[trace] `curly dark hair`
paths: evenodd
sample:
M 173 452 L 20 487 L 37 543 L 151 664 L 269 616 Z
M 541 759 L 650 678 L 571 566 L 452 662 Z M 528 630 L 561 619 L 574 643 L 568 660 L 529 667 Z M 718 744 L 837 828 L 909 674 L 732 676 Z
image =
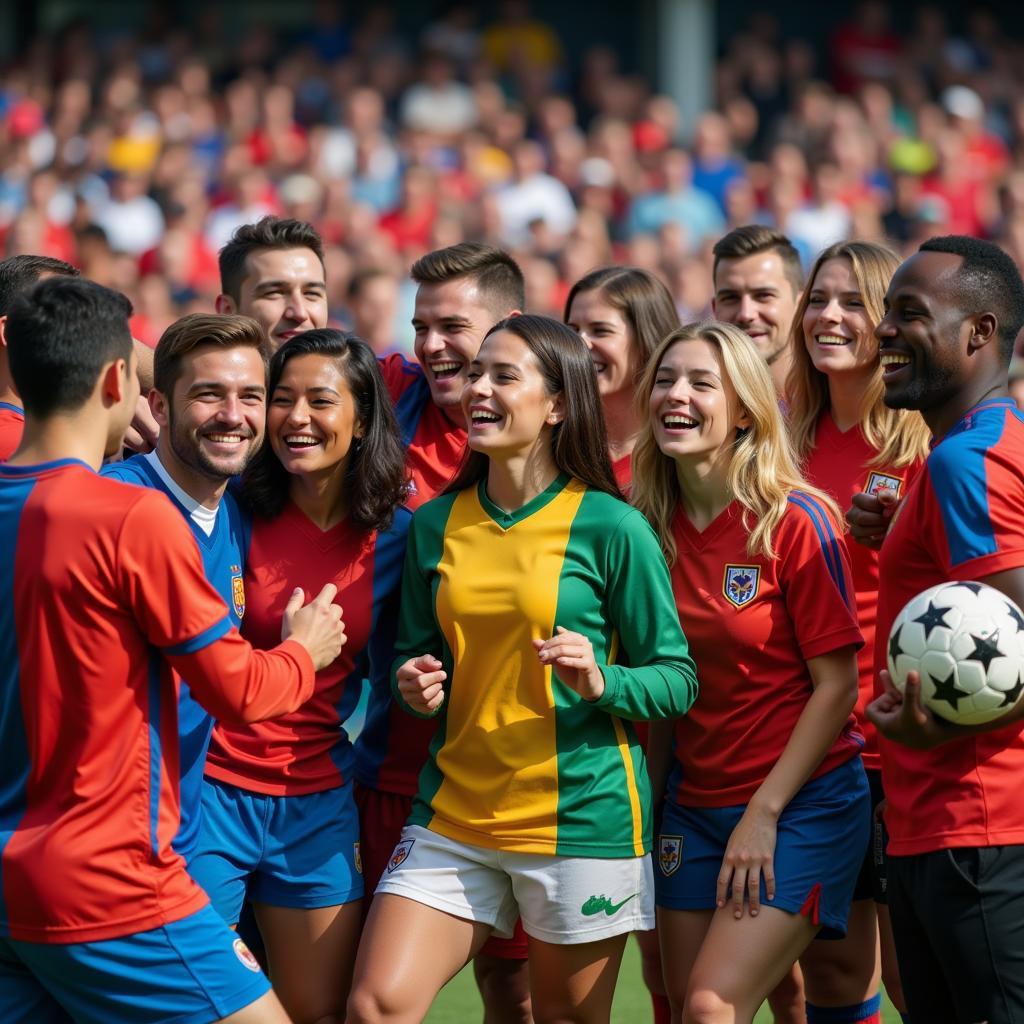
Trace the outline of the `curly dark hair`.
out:
M 288 341 L 274 356 L 270 365 L 268 393 L 271 403 L 288 361 L 301 356 L 318 355 L 333 359 L 349 385 L 356 407 L 356 416 L 364 431 L 359 443 L 353 444 L 345 473 L 344 491 L 351 520 L 368 530 L 385 530 L 390 526 L 395 507 L 405 501 L 408 489 L 404 450 L 390 397 L 372 349 L 361 339 L 334 329 L 316 329 L 301 334 Z M 268 438 L 242 477 L 242 496 L 256 515 L 272 520 L 283 511 L 289 496 L 289 475 L 275 455 Z

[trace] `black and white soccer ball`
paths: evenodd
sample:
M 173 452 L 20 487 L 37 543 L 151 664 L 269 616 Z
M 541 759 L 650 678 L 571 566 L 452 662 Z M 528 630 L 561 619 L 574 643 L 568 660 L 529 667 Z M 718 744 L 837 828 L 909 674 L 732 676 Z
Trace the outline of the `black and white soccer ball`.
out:
M 975 582 L 949 582 L 930 588 L 910 600 L 894 621 L 888 643 L 887 665 L 895 687 L 903 691 L 908 671 L 920 672 L 922 702 L 935 714 L 955 724 L 971 725 L 994 721 L 1012 708 L 1024 693 L 1024 617 L 1018 607 L 997 589 Z

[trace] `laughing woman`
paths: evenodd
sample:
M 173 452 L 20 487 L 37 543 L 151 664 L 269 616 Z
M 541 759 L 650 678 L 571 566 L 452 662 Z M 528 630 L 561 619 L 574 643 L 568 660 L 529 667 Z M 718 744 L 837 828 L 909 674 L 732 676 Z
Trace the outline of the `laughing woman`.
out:
M 674 723 L 651 723 L 651 762 L 665 763 L 664 753 L 673 739 L 673 770 L 667 789 L 656 860 L 658 928 L 673 1019 L 700 1024 L 750 1024 L 757 1009 L 820 929 L 842 934 L 869 826 L 868 793 L 852 711 L 857 692 L 856 651 L 862 642 L 852 602 L 848 557 L 838 531 L 838 511 L 832 500 L 799 477 L 766 367 L 749 338 L 740 329 L 713 321 L 679 329 L 656 352 L 641 385 L 646 424 L 634 455 L 633 501 L 654 525 L 671 568 L 675 599 L 701 675 L 701 697 L 689 715 Z M 665 775 L 652 768 L 656 785 Z
M 343 723 L 356 705 L 364 678 L 387 677 L 393 652 L 393 626 L 409 513 L 399 506 L 405 495 L 404 457 L 389 397 L 372 351 L 364 342 L 335 330 L 317 329 L 302 334 L 277 351 L 270 368 L 267 442 L 244 477 L 243 494 L 253 511 L 253 530 L 245 572 L 246 609 L 241 631 L 259 648 L 277 643 L 281 610 L 296 587 L 316 593 L 328 582 L 336 584 L 347 636 L 340 658 L 318 674 L 313 698 L 291 715 L 246 727 L 217 726 L 210 749 L 204 786 L 202 835 L 192 872 L 227 922 L 237 924 L 244 897 L 252 902 L 266 948 L 275 991 L 295 1024 L 341 1024 L 361 922 L 362 883 L 357 815 L 349 777 L 353 754 Z
M 593 364 L 584 342 L 566 326 L 545 317 L 523 316 L 502 321 L 491 330 L 471 366 L 463 396 L 471 453 L 450 491 L 419 509 L 414 518 L 404 574 L 395 679 L 396 694 L 414 714 L 442 716 L 408 826 L 377 891 L 360 950 L 348 1021 L 421 1021 L 438 990 L 474 955 L 492 932 L 508 935 L 518 914 L 528 935 L 533 1008 L 536 1018 L 607 1022 L 626 934 L 653 926 L 650 794 L 645 765 L 631 721 L 683 715 L 694 700 L 696 681 L 656 538 L 641 515 L 620 500 L 609 461 Z

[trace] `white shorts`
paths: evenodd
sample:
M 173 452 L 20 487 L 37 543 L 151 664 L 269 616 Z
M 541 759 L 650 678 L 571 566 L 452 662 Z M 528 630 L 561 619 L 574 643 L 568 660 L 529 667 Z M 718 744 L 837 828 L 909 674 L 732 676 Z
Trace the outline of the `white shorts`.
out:
M 498 936 L 511 937 L 518 916 L 528 936 L 554 944 L 577 944 L 591 942 L 630 932 L 652 930 L 655 926 L 652 861 L 649 856 L 613 859 L 541 855 L 500 851 L 458 842 L 416 825 L 406 826 L 375 892 L 399 895 L 458 917 L 491 925 Z

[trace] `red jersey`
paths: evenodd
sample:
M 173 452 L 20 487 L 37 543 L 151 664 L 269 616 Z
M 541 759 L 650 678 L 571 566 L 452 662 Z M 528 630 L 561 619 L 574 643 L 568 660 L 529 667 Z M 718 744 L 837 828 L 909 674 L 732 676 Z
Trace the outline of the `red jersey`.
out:
M 0 402 L 0 462 L 4 462 L 11 457 L 18 447 L 21 441 L 24 425 L 24 412 L 20 407 L 6 402 Z
M 831 495 L 842 509 L 850 508 L 854 493 L 873 493 L 882 488 L 893 490 L 902 500 L 909 484 L 924 464 L 920 460 L 900 469 L 886 466 L 868 466 L 869 462 L 877 456 L 877 451 L 868 442 L 858 426 L 843 433 L 838 430 L 830 413 L 825 411 L 816 425 L 815 446 L 807 460 L 805 468 L 808 481 Z M 863 757 L 865 768 L 879 770 L 881 766 L 877 743 L 877 733 L 865 715 L 865 707 L 875 698 L 874 645 L 878 598 L 878 551 L 857 543 L 848 545 L 858 621 L 865 643 L 858 653 L 859 690 L 855 711 L 858 727 L 865 738 Z
M 407 453 L 407 464 L 413 486 L 406 505 L 413 510 L 440 494 L 454 477 L 463 460 L 467 445 L 467 432 L 463 427 L 454 425 L 433 401 L 423 369 L 397 353 L 381 361 L 380 366 L 391 396 Z M 429 745 L 437 726 L 437 720 L 417 718 L 403 711 L 393 697 L 387 679 L 371 689 L 365 725 L 355 744 L 355 777 L 364 787 L 410 796 L 417 793 L 419 774 L 427 760 Z
M 1024 419 L 1010 398 L 988 400 L 973 409 L 937 443 L 897 512 L 881 550 L 878 624 L 875 644 L 876 666 L 884 668 L 891 624 L 908 601 L 925 589 L 949 580 L 976 580 L 1024 565 Z M 1020 796 L 1024 775 L 1024 723 L 1017 722 L 995 731 L 947 742 L 931 750 L 917 750 L 880 738 L 890 854 L 909 855 L 953 847 L 1024 844 L 1024 804 Z
M 388 689 L 397 603 L 410 512 L 398 508 L 390 531 L 378 534 L 345 520 L 323 532 L 291 501 L 275 520 L 255 518 L 245 569 L 246 611 L 242 633 L 257 648 L 272 648 L 279 640 L 282 615 L 294 587 L 302 587 L 308 597 L 317 594 L 329 581 L 337 586 L 347 639 L 338 660 L 318 673 L 313 698 L 289 715 L 247 726 L 221 723 L 215 727 L 207 759 L 205 775 L 244 789 L 271 795 L 296 795 L 340 787 L 350 776 L 353 752 L 343 725 L 358 703 L 364 678 L 370 678 L 371 685 Z
M 678 553 L 672 572 L 673 588 L 682 626 L 698 669 L 701 691 L 691 710 L 674 724 L 676 764 L 670 790 L 678 804 L 719 808 L 748 802 L 781 755 L 813 690 L 807 660 L 863 641 L 853 611 L 853 589 L 846 547 L 829 513 L 813 497 L 794 491 L 773 539 L 777 558 L 746 554 L 748 534 L 739 504 L 730 504 L 702 533 L 696 530 L 680 508 L 672 525 Z M 812 777 L 826 773 L 860 752 L 863 741 L 852 714 Z
M 612 462 L 612 467 L 616 482 L 624 495 L 628 496 L 631 487 L 632 479 L 632 471 L 631 467 L 632 453 L 629 453 Z
M 467 447 L 467 433 L 464 427 L 453 424 L 432 399 L 427 381 L 421 367 L 396 353 L 380 361 L 380 367 L 393 402 L 407 456 L 407 466 L 410 473 L 412 485 L 407 505 L 412 511 L 442 492 L 455 475 L 462 462 Z
M 218 718 L 252 720 L 289 711 L 312 692 L 314 666 L 302 646 L 288 641 L 273 652 L 254 652 L 232 627 L 223 600 L 207 581 L 198 547 L 182 517 L 162 493 L 99 477 L 76 459 L 37 466 L 0 466 L 0 616 L 0 748 L 5 762 L 0 797 L 0 935 L 31 942 L 62 943 L 97 941 L 152 929 L 194 913 L 209 901 L 170 846 L 179 826 L 178 775 L 177 671 L 188 677 L 193 696 Z

